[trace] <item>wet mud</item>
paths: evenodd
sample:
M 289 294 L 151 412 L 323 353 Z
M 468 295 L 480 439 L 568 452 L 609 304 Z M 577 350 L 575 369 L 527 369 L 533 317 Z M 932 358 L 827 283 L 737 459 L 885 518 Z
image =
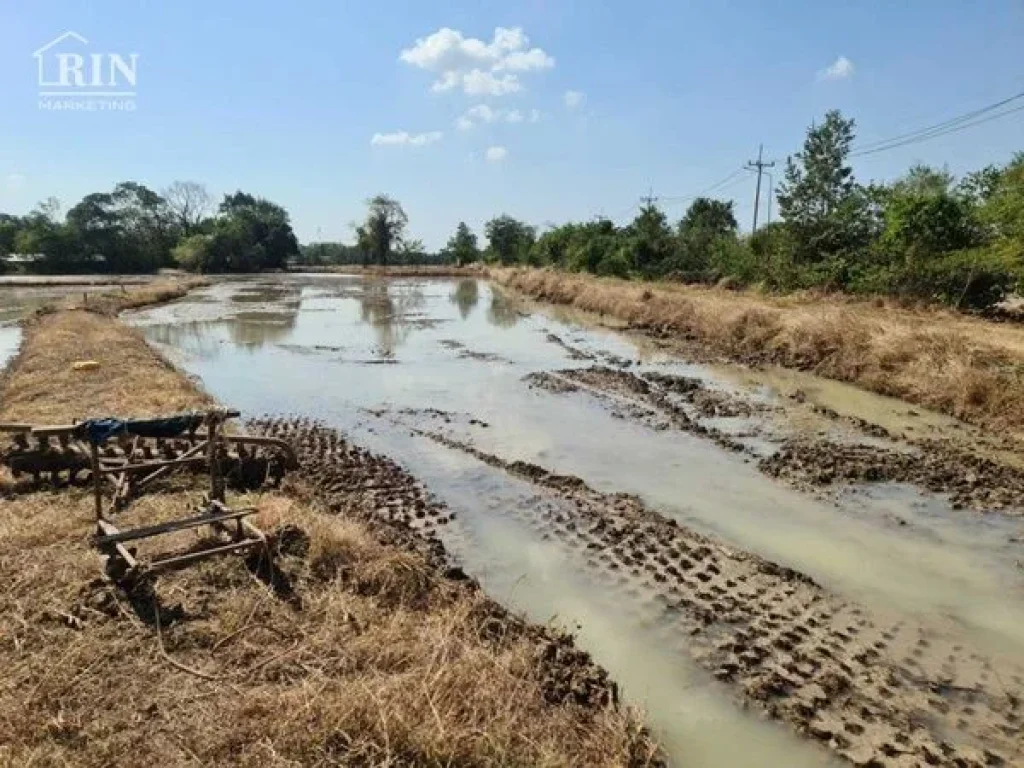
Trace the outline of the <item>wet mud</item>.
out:
M 382 543 L 419 554 L 451 588 L 480 592 L 479 584 L 453 563 L 437 534 L 437 527 L 451 524 L 455 516 L 442 504 L 432 499 L 419 481 L 391 460 L 349 443 L 335 430 L 308 419 L 262 418 L 249 422 L 248 427 L 254 433 L 286 439 L 295 448 L 300 466 L 297 474 L 329 512 L 365 522 Z M 481 636 L 497 644 L 525 638 L 536 647 L 536 660 L 547 700 L 554 704 L 568 703 L 597 709 L 619 702 L 618 687 L 588 653 L 576 647 L 572 635 L 527 622 L 491 599 L 482 599 L 477 610 Z
M 711 440 L 720 447 L 756 458 L 761 472 L 807 490 L 853 483 L 897 482 L 910 484 L 929 492 L 946 495 L 954 508 L 1024 516 L 1024 470 L 966 450 L 947 439 L 914 439 L 892 433 L 883 427 L 858 418 L 846 417 L 816 405 L 814 412 L 845 430 L 844 440 L 823 434 L 779 436 L 751 419 L 781 408 L 710 387 L 696 378 L 652 372 L 643 374 L 602 366 L 541 372 L 526 375 L 525 384 L 557 394 L 587 393 L 604 403 L 616 417 L 631 419 L 657 430 L 678 429 Z M 707 423 L 707 419 L 746 419 L 741 430 L 729 431 Z M 762 436 L 775 445 L 768 455 L 743 439 Z
M 599 493 L 577 477 L 552 473 L 533 463 L 503 459 L 439 432 L 424 430 L 423 435 L 550 492 L 554 503 L 533 505 L 516 513 L 542 537 L 567 545 L 598 584 L 642 607 L 647 622 L 664 634 L 665 643 L 689 655 L 746 704 L 816 740 L 842 758 L 861 766 L 920 765 L 978 766 L 1020 764 L 1024 718 L 1024 669 L 1005 659 L 996 659 L 957 635 L 956 628 L 900 615 L 888 615 L 832 594 L 801 573 L 749 553 L 734 550 L 661 516 L 632 495 Z

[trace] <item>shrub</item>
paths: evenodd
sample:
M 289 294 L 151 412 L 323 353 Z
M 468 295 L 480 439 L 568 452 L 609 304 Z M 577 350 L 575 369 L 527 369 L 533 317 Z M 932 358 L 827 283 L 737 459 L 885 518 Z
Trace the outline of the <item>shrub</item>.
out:
M 628 259 L 621 248 L 620 249 L 605 256 L 597 265 L 596 274 L 603 276 L 611 276 L 623 278 L 628 278 L 630 273 L 630 264 Z

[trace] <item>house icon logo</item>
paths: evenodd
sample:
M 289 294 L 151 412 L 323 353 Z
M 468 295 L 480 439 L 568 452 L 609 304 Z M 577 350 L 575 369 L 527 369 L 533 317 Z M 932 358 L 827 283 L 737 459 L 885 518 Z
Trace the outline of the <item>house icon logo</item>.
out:
M 139 54 L 125 54 L 92 51 L 89 41 L 77 32 L 66 31 L 31 54 L 36 61 L 40 108 L 55 111 L 71 110 L 80 111 L 133 111 L 135 107 Z

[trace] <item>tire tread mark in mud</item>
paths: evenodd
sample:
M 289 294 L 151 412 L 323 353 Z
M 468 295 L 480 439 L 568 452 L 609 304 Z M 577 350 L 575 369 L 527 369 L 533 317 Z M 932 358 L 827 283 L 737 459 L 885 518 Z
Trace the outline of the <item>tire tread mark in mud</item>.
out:
M 738 692 L 742 700 L 825 745 L 856 765 L 938 765 L 961 766 L 1007 765 L 1019 745 L 1024 677 L 1020 669 L 1007 671 L 1001 684 L 987 674 L 993 661 L 935 630 L 870 613 L 857 604 L 833 596 L 804 574 L 721 544 L 650 511 L 634 495 L 598 493 L 579 478 L 555 474 L 531 463 L 505 460 L 441 433 L 420 431 L 425 436 L 556 494 L 559 504 L 534 504 L 516 513 L 543 537 L 566 543 L 598 580 L 616 587 L 642 604 L 650 619 L 712 675 Z

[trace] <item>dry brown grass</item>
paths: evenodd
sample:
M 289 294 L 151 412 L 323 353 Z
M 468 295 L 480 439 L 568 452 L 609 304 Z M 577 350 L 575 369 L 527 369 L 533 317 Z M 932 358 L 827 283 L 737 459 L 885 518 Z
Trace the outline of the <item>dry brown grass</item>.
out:
M 111 317 L 82 310 L 69 310 L 40 314 L 26 322 L 22 347 L 4 376 L 0 402 L 0 421 L 52 424 L 98 416 L 142 417 L 171 413 L 209 405 L 212 399 L 150 348 L 140 333 Z M 99 362 L 99 368 L 94 370 L 73 370 L 73 362 L 89 360 Z
M 209 284 L 209 279 L 192 277 L 190 278 L 176 278 L 151 282 L 140 286 L 112 288 L 105 285 L 101 291 L 85 291 L 80 295 L 72 295 L 57 308 L 63 309 L 84 308 L 96 312 L 109 315 L 115 315 L 119 312 L 140 307 L 163 303 L 185 296 L 189 291 Z
M 613 708 L 594 710 L 548 703 L 535 673 L 537 648 L 522 638 L 498 643 L 481 638 L 476 598 L 434 576 L 424 562 L 381 546 L 358 524 L 323 516 L 288 498 L 271 494 L 258 499 L 261 527 L 298 526 L 310 536 L 307 557 L 281 557 L 301 605 L 276 596 L 235 558 L 224 558 L 160 577 L 156 590 L 160 629 L 149 597 L 133 602 L 99 577 L 99 559 L 86 543 L 91 509 L 87 493 L 36 495 L 0 510 L 0 664 L 0 763 L 8 765 L 159 765 L 228 764 L 270 766 L 319 765 L 621 765 L 636 761 L 644 742 L 630 716 Z M 150 500 L 146 514 L 180 514 L 186 493 Z
M 1024 429 L 1024 326 L 994 323 L 939 309 L 909 309 L 884 302 L 856 300 L 848 297 L 801 295 L 771 298 L 757 293 L 663 283 L 635 282 L 542 270 L 498 270 L 490 274 L 497 282 L 541 300 L 612 316 L 661 336 L 695 342 L 724 357 L 752 364 L 777 364 L 852 383 L 878 393 L 893 396 L 993 429 Z

